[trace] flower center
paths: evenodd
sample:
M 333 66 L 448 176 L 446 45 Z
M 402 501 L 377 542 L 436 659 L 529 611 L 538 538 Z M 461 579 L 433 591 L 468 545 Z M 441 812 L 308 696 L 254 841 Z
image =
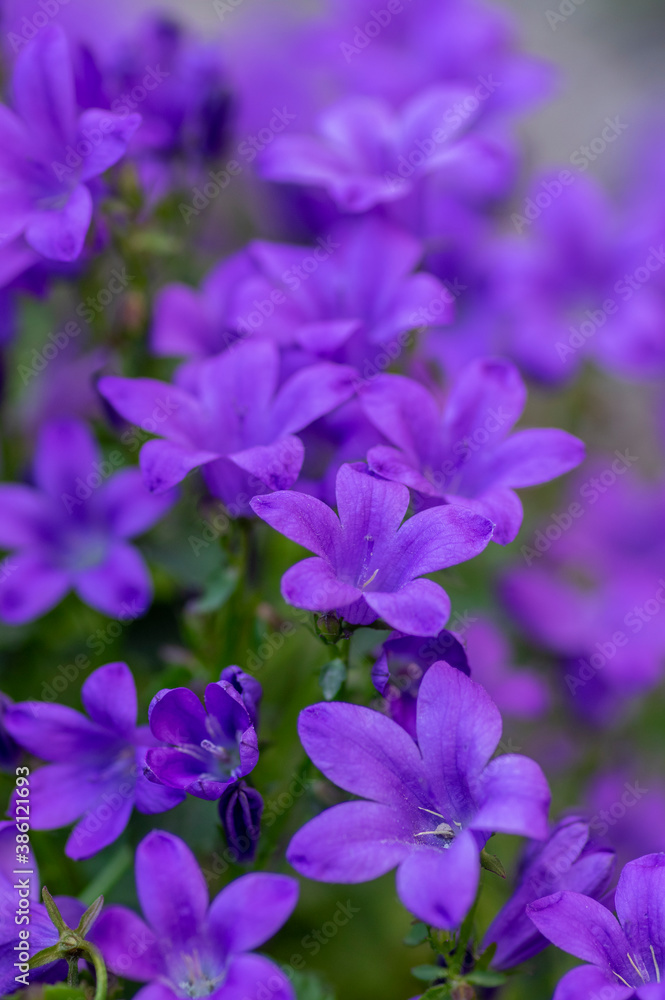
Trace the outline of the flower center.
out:
M 421 831 L 414 834 L 415 837 L 422 837 L 431 836 L 436 837 L 440 844 L 446 849 L 450 847 L 454 840 L 457 832 L 454 827 L 461 829 L 461 824 L 452 821 L 454 825 L 450 825 L 441 814 L 433 810 L 423 807 L 419 807 L 420 810 L 438 818 L 440 822 L 431 825 L 435 828 Z
M 186 978 L 179 978 L 175 985 L 180 996 L 188 998 L 200 998 L 209 996 L 218 989 L 225 976 L 224 972 L 216 976 L 212 976 L 204 972 L 198 951 L 194 951 L 192 955 L 180 954 L 184 967 L 184 974 Z

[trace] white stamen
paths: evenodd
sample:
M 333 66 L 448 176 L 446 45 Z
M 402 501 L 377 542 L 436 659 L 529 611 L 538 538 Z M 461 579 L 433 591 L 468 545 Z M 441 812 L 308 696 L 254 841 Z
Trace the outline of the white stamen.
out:
M 643 976 L 630 953 L 628 953 L 627 956 L 633 967 L 639 976 L 643 983 L 645 981 Z
M 656 973 L 656 977 L 657 983 L 661 983 L 661 978 L 659 966 L 657 962 L 654 950 L 653 945 L 650 945 L 650 949 Z
M 626 980 L 616 972 L 612 970 L 611 970 L 616 977 L 627 987 L 630 988 L 630 984 L 626 982 Z

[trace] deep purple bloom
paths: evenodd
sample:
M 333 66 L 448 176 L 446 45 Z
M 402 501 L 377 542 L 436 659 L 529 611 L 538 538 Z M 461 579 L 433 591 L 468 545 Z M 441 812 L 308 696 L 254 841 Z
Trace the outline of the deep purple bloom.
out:
M 244 671 L 238 666 L 233 665 L 223 669 L 220 674 L 220 681 L 228 682 L 240 696 L 254 727 L 258 729 L 259 708 L 263 695 L 262 685 L 256 678 Z
M 369 800 L 348 802 L 329 808 L 304 826 L 292 839 L 286 856 L 300 874 L 319 881 L 353 883 L 371 880 L 398 866 L 397 891 L 404 905 L 423 921 L 440 928 L 456 928 L 475 899 L 480 870 L 479 853 L 492 831 L 546 838 L 549 787 L 537 763 L 520 755 L 505 755 L 490 761 L 501 736 L 501 716 L 485 691 L 460 671 L 442 662 L 431 665 L 421 684 L 417 709 L 417 745 L 399 724 L 368 708 L 337 702 L 310 706 L 300 714 L 299 735 L 308 755 L 325 776 L 346 791 Z
M 554 826 L 547 841 L 529 843 L 521 861 L 518 884 L 511 898 L 503 907 L 490 925 L 482 944 L 483 950 L 496 941 L 497 947 L 491 966 L 496 969 L 509 969 L 531 958 L 547 946 L 548 942 L 537 930 L 526 912 L 527 905 L 556 891 L 570 890 L 599 900 L 609 887 L 615 863 L 615 852 L 593 840 L 589 824 L 581 818 L 571 817 L 562 820 Z
M 7 711 L 6 728 L 23 748 L 51 763 L 30 774 L 31 825 L 36 829 L 57 829 L 78 820 L 68 840 L 65 853 L 75 859 L 90 857 L 117 839 L 126 827 L 134 806 L 140 813 L 151 814 L 166 811 L 182 801 L 184 794 L 151 783 L 144 775 L 146 748 L 156 744 L 146 727 L 137 727 L 137 696 L 133 676 L 125 663 L 110 663 L 94 671 L 82 685 L 81 698 L 89 717 L 69 707 L 41 702 L 19 702 Z
M 140 123 L 140 115 L 126 112 L 122 114 L 91 107 L 77 115 L 72 66 L 67 39 L 61 28 L 52 25 L 40 31 L 37 37 L 17 58 L 13 78 L 14 111 L 0 105 L 0 133 L 2 137 L 0 220 L 4 241 L 24 235 L 28 245 L 44 257 L 67 261 L 79 256 L 92 217 L 93 199 L 87 182 L 100 175 L 124 155 L 128 141 Z
M 258 761 L 258 742 L 254 722 L 256 703 L 249 699 L 249 708 L 231 680 L 222 679 L 206 686 L 205 709 L 196 694 L 188 688 L 179 688 L 158 692 L 148 709 L 151 733 L 160 743 L 167 744 L 148 751 L 146 764 L 157 781 L 200 798 L 212 800 L 219 799 L 229 785 L 250 772 Z
M 100 392 L 125 419 L 161 434 L 165 439 L 146 442 L 141 451 L 140 462 L 148 489 L 159 494 L 182 480 L 193 469 L 201 465 L 210 491 L 223 500 L 234 514 L 249 514 L 248 500 L 261 492 L 289 488 L 297 480 L 305 452 L 295 433 L 348 399 L 353 393 L 354 369 L 325 362 L 300 370 L 279 387 L 279 351 L 273 342 L 256 339 L 242 344 L 191 369 L 181 370 L 181 380 L 173 385 L 146 378 L 129 379 L 110 376 L 99 380 Z
M 619 879 L 615 897 L 617 918 L 601 903 L 577 892 L 561 891 L 530 904 L 527 911 L 539 931 L 559 948 L 590 964 L 569 971 L 558 984 L 553 1000 L 595 1000 L 600 996 L 609 1000 L 662 1000 L 665 996 L 665 853 L 644 856 L 626 865 Z
M 239 781 L 227 787 L 220 800 L 218 806 L 220 821 L 225 834 L 228 846 L 238 862 L 251 862 L 255 856 L 260 833 L 260 823 L 264 805 L 262 796 L 257 790 L 249 786 L 243 781 Z
M 456 159 L 456 140 L 475 117 L 475 113 L 465 117 L 455 113 L 454 106 L 468 96 L 463 87 L 439 85 L 422 90 L 395 113 L 386 101 L 379 98 L 352 96 L 332 105 L 318 119 L 317 134 L 285 134 L 276 137 L 260 158 L 260 171 L 266 179 L 323 187 L 341 210 L 348 212 L 364 212 L 379 204 L 403 198 L 413 190 L 414 182 Z
M 337 476 L 337 515 L 323 502 L 305 494 L 287 491 L 252 499 L 251 508 L 265 521 L 292 540 L 316 553 L 316 557 L 299 562 L 285 573 L 281 586 L 283 598 L 294 606 L 320 612 L 336 612 L 348 622 L 367 625 L 381 617 L 394 629 L 417 636 L 436 636 L 443 628 L 451 611 L 448 596 L 438 584 L 418 577 L 468 560 L 486 548 L 492 533 L 492 524 L 487 519 L 456 505 L 442 506 L 423 511 L 402 524 L 409 504 L 409 492 L 403 485 L 375 478 L 364 465 L 343 465 Z
M 187 1000 L 192 997 L 208 997 L 212 1000 L 240 1000 L 268 995 L 275 1000 L 294 1000 L 294 993 L 284 973 L 269 960 L 250 951 L 262 945 L 279 930 L 293 911 L 298 897 L 298 882 L 287 876 L 264 873 L 247 874 L 226 886 L 209 905 L 206 881 L 192 853 L 183 841 L 171 834 L 157 830 L 150 833 L 137 847 L 135 868 L 137 891 L 145 921 L 123 906 L 107 906 L 98 919 L 91 936 L 101 950 L 110 970 L 133 981 L 149 983 L 135 995 L 140 1000 Z
M 430 325 L 450 322 L 452 297 L 433 275 L 413 272 L 422 257 L 424 248 L 412 236 L 377 216 L 339 221 L 313 246 L 255 241 L 214 267 L 204 279 L 199 291 L 179 283 L 165 286 L 156 297 L 151 345 L 156 354 L 207 356 L 221 351 L 236 341 L 256 333 L 273 338 L 280 346 L 298 350 L 303 358 L 325 357 L 358 365 L 362 374 L 362 363 L 379 353 L 379 346 L 389 342 L 397 357 L 405 348 L 398 338 L 415 327 L 429 325 L 422 318 L 431 314 Z
M 510 434 L 526 403 L 526 388 L 514 364 L 499 358 L 483 358 L 469 365 L 452 387 L 443 413 L 434 397 L 421 384 L 399 375 L 382 375 L 361 390 L 360 398 L 367 416 L 394 446 L 377 446 L 368 452 L 369 467 L 381 476 L 408 486 L 428 504 L 451 503 L 463 505 L 488 517 L 496 524 L 493 540 L 503 545 L 513 540 L 520 529 L 523 511 L 514 489 L 543 483 L 576 467 L 584 458 L 583 442 L 564 431 L 555 429 L 530 429 Z
M 128 539 L 149 529 L 173 503 L 174 495 L 154 497 L 144 488 L 138 468 L 115 471 L 119 463 L 104 461 L 87 426 L 75 420 L 59 420 L 44 425 L 38 439 L 33 465 L 34 487 L 21 484 L 0 484 L 0 546 L 17 551 L 4 561 L 0 590 L 0 619 L 11 624 L 21 624 L 42 615 L 58 603 L 71 588 L 84 602 L 108 615 L 130 620 L 145 612 L 151 600 L 152 588 L 149 574 L 141 555 Z
M 465 649 L 459 639 L 454 633 L 444 629 L 435 637 L 406 636 L 396 632 L 384 642 L 379 655 L 372 669 L 372 682 L 385 701 L 385 709 L 388 715 L 406 730 L 413 739 L 417 742 L 417 698 L 421 680 L 428 668 L 435 662 L 442 660 L 469 676 L 470 670 Z

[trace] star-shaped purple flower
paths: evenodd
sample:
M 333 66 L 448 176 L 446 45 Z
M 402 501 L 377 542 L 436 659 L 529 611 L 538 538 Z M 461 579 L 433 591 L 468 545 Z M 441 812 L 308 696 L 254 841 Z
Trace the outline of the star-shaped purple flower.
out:
M 223 679 L 207 685 L 205 693 L 205 709 L 195 693 L 186 687 L 160 691 L 149 707 L 149 723 L 152 734 L 160 743 L 167 744 L 148 751 L 147 765 L 154 780 L 201 798 L 211 800 L 219 799 L 231 783 L 249 773 L 258 761 L 258 742 L 255 727 L 255 702 L 251 699 L 248 705 L 231 680 Z
M 129 379 L 110 376 L 100 379 L 99 391 L 125 419 L 161 435 L 165 440 L 150 440 L 141 449 L 140 462 L 148 489 L 159 494 L 182 480 L 192 470 L 201 465 L 210 491 L 225 502 L 233 514 L 251 514 L 247 501 L 261 492 L 290 488 L 298 477 L 304 457 L 303 444 L 294 434 L 351 397 L 355 372 L 351 367 L 322 362 L 298 371 L 279 387 L 279 351 L 273 342 L 253 339 L 181 372 L 174 386 L 147 378 Z
M 501 736 L 501 716 L 484 689 L 453 667 L 441 662 L 432 665 L 422 681 L 417 704 L 417 745 L 401 726 L 370 708 L 338 702 L 312 705 L 300 713 L 299 736 L 310 758 L 329 780 L 367 801 L 346 802 L 328 809 L 305 825 L 293 838 L 286 855 L 298 872 L 318 881 L 356 883 L 376 878 L 397 866 L 397 891 L 402 903 L 422 921 L 442 929 L 457 927 L 475 899 L 480 870 L 479 855 L 492 831 L 542 838 L 547 837 L 548 785 L 538 765 L 527 757 L 507 754 L 490 761 Z
M 470 114 L 466 120 L 455 112 L 455 105 L 468 96 L 462 86 L 435 85 L 423 90 L 395 112 L 384 99 L 354 96 L 344 99 L 328 108 L 318 119 L 318 134 L 286 134 L 277 136 L 261 155 L 260 168 L 262 175 L 271 180 L 323 187 L 343 212 L 364 212 L 379 204 L 402 198 L 412 190 L 415 182 L 453 160 L 456 155 L 456 140 L 476 116 Z
M 269 959 L 253 953 L 280 929 L 295 908 L 298 895 L 297 881 L 287 876 L 264 873 L 247 874 L 226 886 L 209 905 L 206 881 L 193 855 L 184 842 L 172 834 L 155 829 L 138 845 L 135 866 L 137 891 L 145 921 L 124 906 L 105 907 L 90 936 L 101 950 L 109 969 L 124 978 L 148 984 L 136 994 L 137 1000 L 188 1000 L 193 997 L 207 997 L 211 1000 L 240 1000 L 268 996 L 273 1000 L 294 1000 L 294 992 L 285 974 Z
M 536 930 L 525 909 L 530 903 L 561 890 L 572 890 L 582 895 L 600 899 L 608 888 L 615 864 L 615 851 L 592 839 L 589 823 L 578 817 L 567 817 L 554 826 L 546 842 L 530 842 L 521 861 L 519 879 L 515 892 L 493 920 L 485 935 L 482 946 L 482 951 L 495 941 L 497 948 L 491 963 L 494 969 L 510 969 L 528 960 L 548 945 L 547 939 Z
M 0 176 L 2 192 L 0 199 L 0 227 L 3 243 L 23 235 L 29 246 L 45 257 L 68 262 L 79 256 L 92 217 L 93 199 L 87 182 L 97 177 L 118 161 L 125 153 L 128 141 L 142 121 L 139 114 L 118 114 L 96 108 L 89 108 L 79 115 L 77 111 L 72 64 L 66 36 L 59 26 L 51 25 L 38 32 L 37 38 L 18 55 L 13 76 L 14 111 L 0 105 Z
M 526 388 L 514 364 L 502 358 L 482 358 L 470 364 L 454 383 L 442 414 L 435 399 L 423 385 L 400 375 L 382 375 L 362 389 L 360 397 L 366 415 L 395 447 L 379 445 L 368 452 L 369 467 L 383 477 L 406 484 L 427 503 L 457 503 L 489 517 L 496 525 L 493 540 L 503 545 L 513 541 L 522 523 L 523 511 L 514 489 L 544 483 L 578 466 L 585 456 L 582 441 L 559 429 L 529 429 L 510 433 L 526 404 Z
M 7 729 L 16 741 L 28 751 L 50 763 L 30 775 L 31 823 L 34 829 L 56 829 L 78 821 L 68 840 L 65 853 L 74 860 L 90 857 L 117 839 L 126 827 L 134 807 L 146 814 L 164 812 L 183 800 L 185 794 L 150 782 L 144 775 L 146 749 L 156 744 L 147 727 L 137 727 L 137 697 L 134 679 L 125 663 L 110 663 L 94 671 L 82 685 L 81 696 L 88 717 L 70 707 L 40 702 L 21 702 L 10 707 L 6 716 Z
M 174 493 L 154 498 L 144 487 L 137 468 L 115 470 L 123 463 L 122 455 L 116 451 L 104 461 L 88 426 L 76 420 L 63 419 L 46 423 L 39 434 L 33 465 L 34 487 L 21 484 L 0 484 L 0 546 L 16 551 L 5 560 L 0 585 L 0 620 L 10 624 L 22 624 L 47 612 L 73 588 L 84 602 L 108 615 L 129 620 L 145 612 L 153 595 L 150 575 L 141 555 L 127 540 L 149 529 L 173 503 Z
M 417 578 L 472 558 L 487 546 L 494 526 L 487 519 L 459 506 L 440 506 L 417 514 L 402 524 L 410 501 L 407 487 L 374 477 L 364 465 L 343 465 L 337 475 L 336 488 L 338 516 L 323 502 L 305 494 L 284 491 L 251 500 L 251 508 L 265 521 L 292 540 L 316 553 L 316 557 L 299 562 L 285 573 L 281 586 L 283 598 L 294 606 L 320 612 L 336 612 L 349 623 L 367 625 L 380 617 L 397 630 L 417 636 L 436 636 L 449 618 L 450 602 L 444 590 L 432 581 Z
M 611 1000 L 663 1000 L 665 996 L 665 853 L 644 856 L 626 865 L 619 879 L 615 895 L 616 917 L 601 903 L 577 892 L 561 891 L 532 903 L 526 910 L 539 931 L 556 946 L 588 963 L 567 973 L 557 986 L 554 1000 L 596 1000 L 601 997 Z

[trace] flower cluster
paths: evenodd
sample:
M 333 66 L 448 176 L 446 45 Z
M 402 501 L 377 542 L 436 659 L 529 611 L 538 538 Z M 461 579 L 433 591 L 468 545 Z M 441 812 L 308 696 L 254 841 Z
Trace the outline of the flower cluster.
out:
M 104 0 L 15 0 L 2 11 L 7 83 L 0 105 L 0 343 L 7 383 L 0 388 L 7 427 L 0 488 L 0 779 L 9 818 L 0 822 L 0 986 L 4 994 L 65 980 L 72 997 L 131 995 L 144 1000 L 333 1000 L 327 979 L 349 1000 L 409 995 L 412 971 L 428 1000 L 555 995 L 555 1000 L 665 999 L 665 789 L 662 779 L 659 691 L 665 655 L 665 487 L 660 416 L 665 349 L 662 153 L 615 205 L 586 170 L 546 170 L 526 182 L 519 119 L 553 92 L 552 68 L 520 51 L 510 19 L 478 0 L 391 0 L 368 12 L 360 0 L 325 0 L 312 10 L 260 2 L 239 14 L 233 31 L 204 40 L 169 15 L 127 18 Z M 569 971 L 563 958 L 539 959 L 550 943 L 586 963 Z M 626 130 L 621 118 L 607 118 L 601 142 L 607 145 Z M 213 0 L 215 25 L 242 3 Z M 415 967 L 395 946 L 395 933 L 419 952 Z M 355 944 L 343 931 L 358 912 Z M 343 903 L 329 884 L 351 887 Z M 625 866 L 612 892 L 616 857 Z

